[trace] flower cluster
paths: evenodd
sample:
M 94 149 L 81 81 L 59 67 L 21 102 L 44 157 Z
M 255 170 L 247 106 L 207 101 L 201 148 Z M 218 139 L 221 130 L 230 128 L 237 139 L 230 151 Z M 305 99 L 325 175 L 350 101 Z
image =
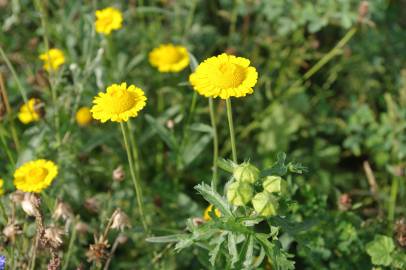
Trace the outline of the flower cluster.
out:
M 35 98 L 30 98 L 27 103 L 23 104 L 20 108 L 18 115 L 19 120 L 24 124 L 30 124 L 28 123 L 39 121 L 41 117 L 40 106 L 41 102 L 40 100 Z
M 59 69 L 59 67 L 65 63 L 65 58 L 64 54 L 61 50 L 56 48 L 53 48 L 45 52 L 39 56 L 39 59 L 43 61 L 43 67 L 46 71 L 50 72 L 51 71 L 55 71 Z
M 97 10 L 95 13 L 96 18 L 95 25 L 96 32 L 106 35 L 109 35 L 113 30 L 117 30 L 121 28 L 122 27 L 123 17 L 121 11 L 113 7 L 108 7 L 106 8 L 101 10 Z

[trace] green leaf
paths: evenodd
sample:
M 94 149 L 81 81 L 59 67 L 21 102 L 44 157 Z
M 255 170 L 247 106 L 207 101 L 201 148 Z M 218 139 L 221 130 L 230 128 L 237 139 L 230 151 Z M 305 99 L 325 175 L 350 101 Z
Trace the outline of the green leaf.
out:
M 232 213 L 230 209 L 229 205 L 225 199 L 221 195 L 216 192 L 208 185 L 204 183 L 202 183 L 196 186 L 195 187 L 195 188 L 205 199 L 207 201 L 213 205 L 218 209 L 219 209 L 223 217 L 228 217 L 232 216 Z
M 384 235 L 376 235 L 373 241 L 367 243 L 366 247 L 366 251 L 371 258 L 373 264 L 375 265 L 379 265 L 388 266 L 391 264 L 392 260 L 391 254 L 395 247 L 393 240 L 389 237 Z
M 239 258 L 237 250 L 236 236 L 234 233 L 230 232 L 228 235 L 228 251 L 231 256 L 231 268 L 234 268 L 235 263 L 237 263 Z
M 210 241 L 210 245 L 216 245 L 209 251 L 210 261 L 211 265 L 214 266 L 221 246 L 222 244 L 225 240 L 225 235 L 227 234 L 226 232 L 222 232 L 219 236 L 214 238 Z
M 145 117 L 147 121 L 155 130 L 161 138 L 168 146 L 170 149 L 174 150 L 178 148 L 176 139 L 175 138 L 173 134 L 169 132 L 166 128 L 153 117 L 152 116 L 147 114 Z
M 288 169 L 286 165 L 285 164 L 286 158 L 286 154 L 282 152 L 279 152 L 277 156 L 277 160 L 275 164 L 270 168 L 261 172 L 261 176 L 263 177 L 273 175 L 277 175 L 282 176 L 286 174 Z
M 272 269 L 277 270 L 293 270 L 295 269 L 293 261 L 289 260 L 290 254 L 289 254 L 285 251 L 281 249 L 279 242 L 275 241 L 270 242 L 268 239 L 268 235 L 260 233 L 259 233 L 255 235 L 256 239 L 259 241 L 271 263 L 273 267 Z
M 194 142 L 190 144 L 185 148 L 182 157 L 183 155 L 183 160 L 184 164 L 182 165 L 186 166 L 193 162 L 196 158 L 196 157 L 200 155 L 207 145 L 211 140 L 212 136 L 210 135 L 203 135 L 199 140 Z
M 233 173 L 234 169 L 234 168 L 236 165 L 235 163 L 229 160 L 228 160 L 221 158 L 220 157 L 217 163 L 217 164 L 219 167 L 220 168 L 227 172 L 232 173 Z
M 254 268 L 252 266 L 253 262 L 253 258 L 254 240 L 253 236 L 249 235 L 247 241 L 247 247 L 245 253 L 244 260 L 243 264 L 244 270 L 249 270 Z
M 164 243 L 177 242 L 188 237 L 188 235 L 186 234 L 176 234 L 172 235 L 156 237 L 149 237 L 144 240 L 151 243 Z

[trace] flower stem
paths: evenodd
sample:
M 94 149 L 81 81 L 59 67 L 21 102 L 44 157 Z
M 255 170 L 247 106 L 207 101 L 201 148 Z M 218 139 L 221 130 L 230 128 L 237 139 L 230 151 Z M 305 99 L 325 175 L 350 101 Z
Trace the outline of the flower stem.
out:
M 218 138 L 216 121 L 215 117 L 214 110 L 213 98 L 209 97 L 209 106 L 211 123 L 212 127 L 213 137 L 213 174 L 212 181 L 211 185 L 213 190 L 216 190 L 218 182 L 218 168 L 217 164 L 218 158 Z
M 64 270 L 65 270 L 68 268 L 72 251 L 73 250 L 73 246 L 75 242 L 76 238 L 76 232 L 77 232 L 75 228 L 77 221 L 76 217 L 75 219 L 74 217 L 74 221 L 71 226 L 72 233 L 70 239 L 68 249 L 65 260 L 64 264 L 62 268 Z
M 393 177 L 392 182 L 390 194 L 390 200 L 388 206 L 388 216 L 389 226 L 390 226 L 394 225 L 392 224 L 395 218 L 395 212 L 397 197 L 398 192 L 399 182 L 398 176 L 394 176 L 396 177 Z
M 232 158 L 235 163 L 238 163 L 237 158 L 236 146 L 235 139 L 235 135 L 233 123 L 232 108 L 230 97 L 226 99 L 227 112 L 228 122 L 229 126 L 231 143 L 232 151 Z
M 142 223 L 145 231 L 148 232 L 148 227 L 146 222 L 144 213 L 143 208 L 142 192 L 140 183 L 139 182 L 139 178 L 137 178 L 136 173 L 134 168 L 134 164 L 129 145 L 127 133 L 126 132 L 124 126 L 122 122 L 120 122 L 120 125 L 123 137 L 127 155 L 132 180 L 135 190 L 138 207 Z

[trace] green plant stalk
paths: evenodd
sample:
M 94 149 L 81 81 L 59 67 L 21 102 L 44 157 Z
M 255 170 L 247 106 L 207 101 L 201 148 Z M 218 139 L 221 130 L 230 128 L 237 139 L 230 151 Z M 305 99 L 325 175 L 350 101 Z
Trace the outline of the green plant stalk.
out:
M 59 116 L 59 112 L 57 104 L 57 96 L 55 86 L 55 71 L 57 71 L 53 69 L 53 65 L 49 65 L 51 67 L 49 72 L 50 76 L 50 90 L 53 104 L 56 109 L 56 112 L 54 116 L 54 122 L 55 128 L 56 138 L 58 145 L 61 145 L 61 136 L 59 131 L 60 123 Z M 35 0 L 35 5 L 37 9 L 41 16 L 40 15 L 41 21 L 41 25 L 43 29 L 43 39 L 45 47 L 45 49 L 47 53 L 47 58 L 50 59 L 49 51 L 50 45 L 49 47 L 48 31 L 46 13 L 41 1 Z
M 232 37 L 236 31 L 237 15 L 237 6 L 238 0 L 233 0 L 233 4 L 231 16 L 230 21 L 229 33 L 228 38 L 228 46 L 232 45 L 231 44 Z
M 390 200 L 388 206 L 388 216 L 389 226 L 393 227 L 391 226 L 394 224 L 392 224 L 395 218 L 395 212 L 397 197 L 399 186 L 399 177 L 395 176 L 392 180 L 390 195 Z
M 68 250 L 66 254 L 65 261 L 62 269 L 65 270 L 68 268 L 72 251 L 73 250 L 73 246 L 75 242 L 76 238 L 76 231 L 75 227 L 76 221 L 76 217 L 74 223 L 73 222 L 71 226 L 72 232 L 72 234 L 70 238 Z
M 9 148 L 6 140 L 3 133 L 3 130 L 0 130 L 0 139 L 4 147 L 6 153 L 10 162 L 15 169 L 16 164 L 12 154 L 11 153 L 10 149 Z
M 143 205 L 142 194 L 141 186 L 139 182 L 139 180 L 136 176 L 136 173 L 134 168 L 134 164 L 129 145 L 128 138 L 124 126 L 122 122 L 120 122 L 121 131 L 123 136 L 125 148 L 127 153 L 128 162 L 129 164 L 131 177 L 134 187 L 136 195 L 137 202 L 138 204 L 138 208 L 143 226 L 145 231 L 148 232 L 148 228 L 145 217 L 143 209 Z
M 232 107 L 230 98 L 227 98 L 226 101 L 227 112 L 228 122 L 229 127 L 231 144 L 232 152 L 232 156 L 233 162 L 238 163 L 237 156 L 236 146 L 235 139 L 235 133 L 233 124 Z
M 218 160 L 218 140 L 217 127 L 214 110 L 213 98 L 209 96 L 209 106 L 211 123 L 212 127 L 213 137 L 213 169 L 212 167 L 213 172 L 212 181 L 211 185 L 214 191 L 215 190 L 216 191 L 218 183 L 218 164 L 217 166 Z
M 140 171 L 139 156 L 138 149 L 136 141 L 134 132 L 132 128 L 131 121 L 128 121 L 127 123 L 128 129 L 130 133 L 129 139 L 130 145 L 131 148 L 134 161 L 134 166 L 136 173 L 137 178 L 140 182 L 141 177 L 140 176 Z

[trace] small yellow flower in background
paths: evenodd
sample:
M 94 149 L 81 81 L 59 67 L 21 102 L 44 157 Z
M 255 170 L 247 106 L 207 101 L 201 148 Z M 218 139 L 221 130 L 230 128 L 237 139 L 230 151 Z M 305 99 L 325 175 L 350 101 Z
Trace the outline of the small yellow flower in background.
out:
M 81 107 L 76 113 L 76 122 L 77 122 L 79 126 L 86 126 L 90 124 L 92 120 L 93 119 L 89 108 L 87 107 Z
M 41 117 L 39 106 L 41 102 L 40 100 L 35 98 L 30 98 L 27 103 L 23 104 L 20 108 L 18 115 L 19 120 L 24 124 L 29 124 L 29 123 L 38 121 Z
M 111 85 L 107 88 L 106 93 L 103 92 L 98 94 L 93 100 L 94 105 L 91 109 L 91 111 L 93 118 L 99 120 L 103 123 L 109 120 L 115 122 L 126 122 L 131 117 L 136 117 L 139 111 L 145 107 L 147 99 L 142 89 L 139 88 L 131 84 L 127 89 L 127 83 L 121 83 L 120 85 L 116 84 Z
M 4 188 L 3 190 L 4 181 L 1 177 L 0 180 L 0 196 L 4 194 Z
M 253 93 L 253 88 L 257 82 L 258 74 L 255 68 L 250 65 L 250 61 L 247 59 L 223 53 L 221 55 L 209 58 L 203 62 L 196 68 L 195 72 L 190 75 L 189 80 L 196 91 L 200 94 L 206 97 L 212 97 L 214 98 L 219 97 L 222 99 L 227 99 L 231 97 L 242 97 Z
M 108 7 L 106 8 L 101 10 L 97 10 L 95 13 L 96 17 L 95 26 L 96 32 L 108 35 L 114 30 L 117 30 L 121 28 L 123 19 L 121 11 L 113 7 Z
M 209 212 L 211 212 L 213 207 L 214 206 L 210 204 L 205 210 L 204 213 L 203 219 L 206 221 L 210 221 L 211 219 L 210 214 L 209 216 Z M 221 215 L 221 212 L 216 208 L 214 211 L 215 215 L 218 217 L 222 216 Z
M 24 192 L 33 192 L 38 193 L 42 191 L 48 187 L 52 182 L 58 173 L 58 169 L 56 165 L 51 161 L 40 159 L 39 160 L 31 161 L 24 164 L 15 171 L 14 176 L 14 184 L 17 189 Z
M 65 63 L 65 58 L 63 53 L 60 49 L 54 48 L 53 48 L 48 51 L 44 53 L 39 56 L 39 59 L 43 61 L 44 65 L 43 66 L 45 70 L 50 71 L 56 71 L 61 65 Z
M 172 44 L 164 44 L 152 50 L 149 54 L 149 61 L 151 65 L 157 68 L 161 72 L 178 72 L 186 68 L 189 64 L 189 56 L 186 48 L 182 46 L 176 46 Z

